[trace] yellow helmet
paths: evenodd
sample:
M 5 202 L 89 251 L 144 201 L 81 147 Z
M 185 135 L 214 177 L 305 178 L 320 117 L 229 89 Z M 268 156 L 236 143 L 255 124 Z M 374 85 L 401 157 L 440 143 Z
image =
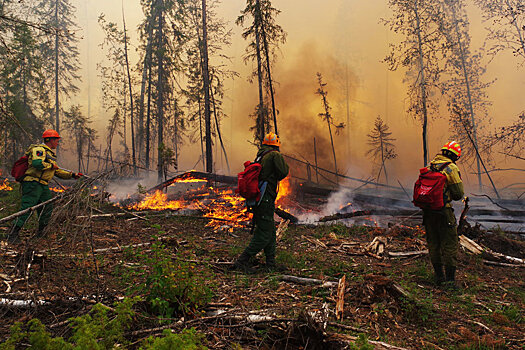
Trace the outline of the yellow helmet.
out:
M 275 146 L 280 147 L 281 145 L 281 143 L 278 135 L 272 132 L 269 132 L 264 138 L 262 144 L 267 145 Z

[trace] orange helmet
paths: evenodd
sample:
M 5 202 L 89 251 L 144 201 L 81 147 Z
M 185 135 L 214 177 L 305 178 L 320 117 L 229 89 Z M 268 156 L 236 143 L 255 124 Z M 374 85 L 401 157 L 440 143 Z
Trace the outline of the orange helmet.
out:
M 61 138 L 57 131 L 56 131 L 52 129 L 47 129 L 49 130 L 45 130 L 42 136 L 42 138 Z
M 278 135 L 272 132 L 269 132 L 264 138 L 262 144 L 267 145 L 275 146 L 280 147 L 281 145 L 281 143 Z
M 441 150 L 447 150 L 453 153 L 458 157 L 456 158 L 460 158 L 461 154 L 461 148 L 458 142 L 454 141 L 450 141 L 443 146 Z

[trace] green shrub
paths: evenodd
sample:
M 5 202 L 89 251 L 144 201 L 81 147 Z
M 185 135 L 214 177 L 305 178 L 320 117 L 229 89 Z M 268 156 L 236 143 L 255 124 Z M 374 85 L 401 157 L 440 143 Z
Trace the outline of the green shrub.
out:
M 25 324 L 17 323 L 11 327 L 11 334 L 5 342 L 0 344 L 0 350 L 16 350 L 21 343 L 28 344 L 30 349 L 39 350 L 93 350 L 126 349 L 130 342 L 125 337 L 125 333 L 129 328 L 135 314 L 132 307 L 140 298 L 126 298 L 123 302 L 116 304 L 114 311 L 103 305 L 99 304 L 95 305 L 90 312 L 82 316 L 71 319 L 72 336 L 67 341 L 60 337 L 52 337 L 43 324 L 37 319 L 31 320 Z M 205 339 L 204 335 L 191 329 L 178 334 L 166 330 L 161 337 L 149 337 L 140 349 L 149 350 L 175 350 L 179 349 L 198 350 L 208 349 L 203 345 Z
M 140 348 L 142 350 L 203 350 L 208 348 L 201 344 L 204 342 L 205 338 L 203 334 L 197 332 L 193 329 L 187 329 L 179 334 L 173 333 L 169 330 L 164 330 L 163 337 L 159 338 L 149 337 Z
M 187 313 L 206 304 L 211 300 L 212 292 L 206 281 L 213 280 L 213 276 L 204 276 L 195 272 L 195 264 L 184 261 L 183 256 L 176 256 L 176 261 L 172 260 L 170 252 L 161 241 L 155 241 L 151 247 L 151 252 L 138 251 L 134 253 L 134 260 L 138 262 L 138 266 L 130 266 L 124 277 L 128 294 L 141 295 L 151 307 L 153 312 L 165 318 L 170 318 L 177 312 Z
M 365 334 L 359 334 L 358 339 L 352 344 L 350 344 L 350 349 L 353 350 L 374 350 L 374 346 L 370 344 L 369 344 L 368 340 Z

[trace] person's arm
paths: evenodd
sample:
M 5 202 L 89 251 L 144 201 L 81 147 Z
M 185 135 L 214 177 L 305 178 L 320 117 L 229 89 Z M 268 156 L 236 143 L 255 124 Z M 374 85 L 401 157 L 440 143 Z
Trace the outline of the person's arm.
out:
M 277 152 L 272 152 L 275 153 L 273 159 L 276 172 L 276 176 L 279 181 L 283 179 L 288 175 L 289 171 L 289 167 L 281 153 Z
M 464 189 L 462 181 L 458 167 L 454 164 L 450 164 L 445 170 L 446 178 L 447 176 L 447 186 L 452 200 L 461 200 L 464 195 Z
M 62 179 L 70 179 L 74 177 L 75 177 L 75 173 L 58 168 L 55 171 L 55 176 L 56 176 Z

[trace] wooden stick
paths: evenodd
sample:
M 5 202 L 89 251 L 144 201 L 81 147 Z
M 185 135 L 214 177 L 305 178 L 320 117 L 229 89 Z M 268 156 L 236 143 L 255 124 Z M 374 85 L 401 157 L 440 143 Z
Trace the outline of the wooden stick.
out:
M 337 291 L 336 313 L 336 317 L 338 320 L 342 320 L 343 316 L 344 308 L 344 303 L 346 284 L 346 275 L 342 275 L 344 276 L 339 280 Z
M 307 278 L 289 275 L 282 275 L 281 278 L 282 281 L 290 282 L 303 285 L 321 285 L 321 287 L 336 287 L 340 284 L 337 282 L 325 281 L 317 279 L 311 278 Z
M 23 215 L 29 212 L 31 212 L 39 208 L 55 201 L 61 198 L 62 196 L 63 195 L 59 195 L 57 196 L 52 198 L 46 201 L 29 208 L 25 209 L 1 219 L 0 218 L 0 223 L 6 222 Z

